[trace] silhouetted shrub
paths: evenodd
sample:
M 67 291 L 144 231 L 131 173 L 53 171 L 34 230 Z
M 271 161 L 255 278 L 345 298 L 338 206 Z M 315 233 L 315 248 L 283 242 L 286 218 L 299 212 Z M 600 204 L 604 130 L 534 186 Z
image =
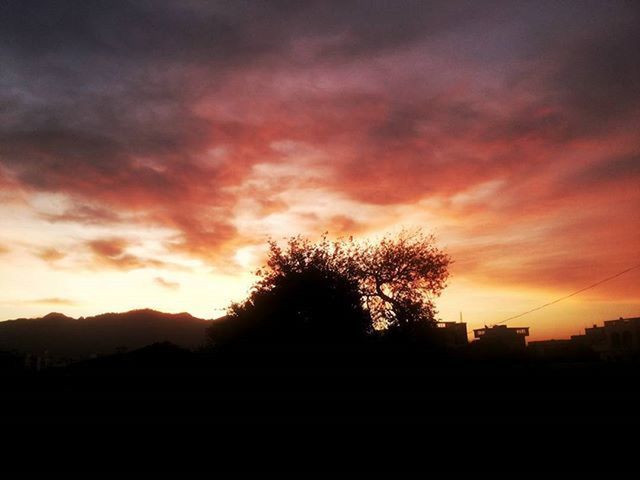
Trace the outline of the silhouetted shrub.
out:
M 434 297 L 440 294 L 446 283 L 450 258 L 435 247 L 431 236 L 403 231 L 396 238 L 386 237 L 376 243 L 356 243 L 353 239 L 330 241 L 324 236 L 317 244 L 299 236 L 288 240 L 285 250 L 271 240 L 268 259 L 265 266 L 257 272 L 260 277 L 246 301 L 231 305 L 227 316 L 211 325 L 207 333 L 214 344 L 228 344 L 232 342 L 259 343 L 333 343 L 361 341 L 375 331 L 384 331 L 390 340 L 405 337 L 428 339 L 435 320 Z

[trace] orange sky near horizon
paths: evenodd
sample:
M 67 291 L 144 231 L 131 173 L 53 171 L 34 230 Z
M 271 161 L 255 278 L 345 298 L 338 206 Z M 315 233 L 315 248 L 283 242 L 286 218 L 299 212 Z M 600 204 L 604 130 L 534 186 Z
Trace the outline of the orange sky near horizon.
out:
M 639 8 L 631 2 L 571 3 L 549 2 L 423 2 L 208 3 L 195 1 L 181 2 L 3 2 L 0 8 L 0 247 L 0 319 L 38 316 L 56 310 L 76 317 L 146 307 L 172 312 L 186 311 L 205 318 L 219 317 L 230 302 L 245 297 L 265 253 L 266 239 L 301 234 L 373 238 L 404 228 L 422 227 L 454 258 L 449 286 L 437 303 L 440 318 L 452 322 L 462 314 L 470 329 L 497 322 L 567 294 L 640 263 L 640 103 Z M 564 338 L 602 320 L 640 315 L 640 273 L 640 268 L 577 296 L 514 321 L 531 329 L 531 339 Z

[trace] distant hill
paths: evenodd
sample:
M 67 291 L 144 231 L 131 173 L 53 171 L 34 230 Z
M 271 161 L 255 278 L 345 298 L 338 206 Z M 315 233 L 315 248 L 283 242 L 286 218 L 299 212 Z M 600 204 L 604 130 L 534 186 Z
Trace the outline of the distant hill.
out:
M 147 309 L 118 313 L 107 313 L 90 317 L 72 318 L 60 313 L 50 313 L 42 318 L 9 320 L 0 323 L 0 350 L 42 354 L 47 350 L 52 357 L 82 358 L 96 354 L 100 355 L 113 353 L 117 351 L 137 349 L 154 343 L 169 342 L 184 348 L 195 348 L 205 342 L 205 331 L 208 324 L 207 320 L 194 317 L 187 313 L 170 314 Z

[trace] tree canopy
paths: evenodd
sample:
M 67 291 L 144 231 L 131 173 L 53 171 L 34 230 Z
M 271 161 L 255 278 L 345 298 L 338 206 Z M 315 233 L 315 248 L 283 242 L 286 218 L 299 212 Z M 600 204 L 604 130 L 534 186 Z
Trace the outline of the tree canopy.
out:
M 315 243 L 301 236 L 289 238 L 284 247 L 271 240 L 266 264 L 257 272 L 259 278 L 245 301 L 231 305 L 226 319 L 213 323 L 208 333 L 215 344 L 234 340 L 253 342 L 330 342 L 353 341 L 364 338 L 374 332 L 411 332 L 416 326 L 427 327 L 434 324 L 436 312 L 433 301 L 446 286 L 450 257 L 436 247 L 434 238 L 419 231 L 404 231 L 396 236 L 386 236 L 379 241 L 358 242 L 352 239 L 329 240 L 326 235 Z
M 409 232 L 405 230 L 395 237 L 387 236 L 377 243 L 367 243 L 357 249 L 357 275 L 364 304 L 371 317 L 374 327 L 382 329 L 404 328 L 408 325 L 417 322 L 434 322 L 436 313 L 433 301 L 445 288 L 449 273 L 448 268 L 451 262 L 450 257 L 435 246 L 435 238 L 431 235 L 425 235 L 420 231 Z

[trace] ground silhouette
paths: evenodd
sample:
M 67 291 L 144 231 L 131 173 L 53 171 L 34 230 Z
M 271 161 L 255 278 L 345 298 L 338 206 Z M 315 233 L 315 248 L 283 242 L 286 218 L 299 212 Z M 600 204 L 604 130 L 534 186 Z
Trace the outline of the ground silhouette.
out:
M 0 322 L 0 350 L 28 353 L 41 356 L 46 354 L 53 359 L 81 359 L 93 355 L 102 355 L 114 353 L 118 350 L 136 349 L 156 342 L 169 341 L 186 348 L 195 348 L 205 343 L 205 332 L 208 322 L 185 313 L 175 314 L 164 313 L 149 309 L 143 309 L 120 313 L 107 313 L 90 317 L 75 319 L 59 313 L 51 313 L 41 318 L 12 320 Z

